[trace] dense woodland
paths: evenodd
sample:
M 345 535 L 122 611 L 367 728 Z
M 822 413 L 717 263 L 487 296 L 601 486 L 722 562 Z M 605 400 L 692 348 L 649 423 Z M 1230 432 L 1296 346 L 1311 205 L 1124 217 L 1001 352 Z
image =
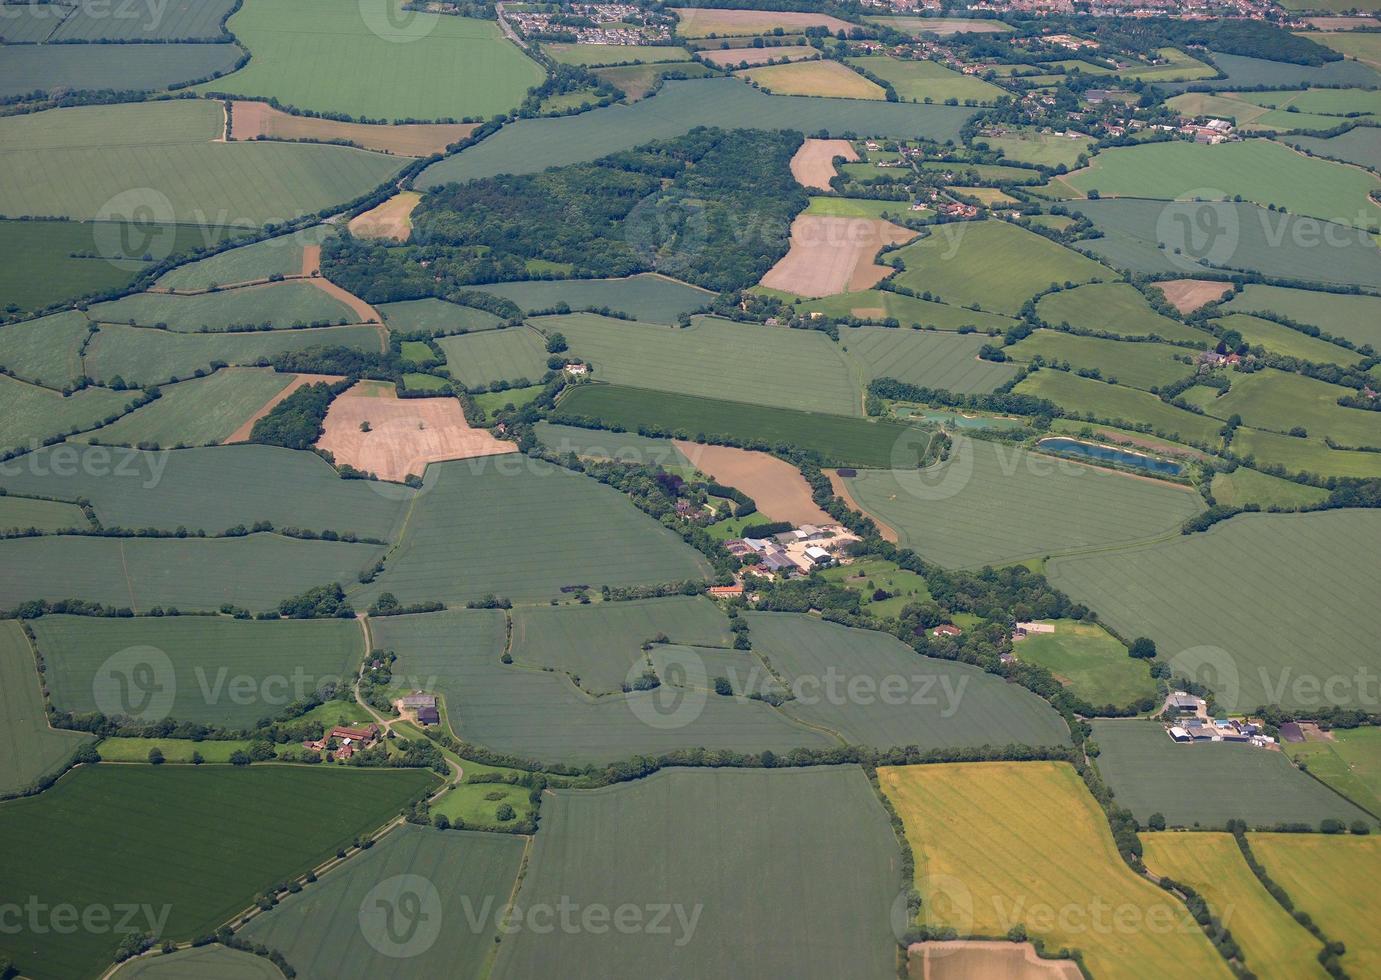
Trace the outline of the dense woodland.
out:
M 753 285 L 785 253 L 791 219 L 808 205 L 808 196 L 790 175 L 789 160 L 803 138 L 799 133 L 698 128 L 678 139 L 652 143 L 590 163 L 557 168 L 535 175 L 502 175 L 431 190 L 415 210 L 412 243 L 401 246 L 370 243 L 340 235 L 323 250 L 323 269 L 332 280 L 373 303 L 450 294 L 470 284 L 531 278 L 530 259 L 569 267 L 575 277 L 623 276 L 654 269 L 718 291 Z

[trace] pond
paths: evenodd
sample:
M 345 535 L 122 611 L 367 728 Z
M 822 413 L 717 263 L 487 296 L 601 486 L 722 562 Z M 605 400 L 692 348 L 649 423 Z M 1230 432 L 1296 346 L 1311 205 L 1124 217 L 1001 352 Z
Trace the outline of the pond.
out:
M 1024 427 L 1027 423 L 1024 419 L 984 416 L 968 416 L 955 412 L 903 406 L 898 406 L 896 410 L 898 417 L 915 419 L 938 423 L 952 429 L 1016 429 Z
M 1180 476 L 1184 470 L 1181 464 L 1135 452 L 1109 446 L 1084 442 L 1068 438 L 1052 437 L 1041 439 L 1037 445 L 1042 450 L 1078 456 L 1104 463 L 1113 463 L 1142 470 L 1162 476 Z

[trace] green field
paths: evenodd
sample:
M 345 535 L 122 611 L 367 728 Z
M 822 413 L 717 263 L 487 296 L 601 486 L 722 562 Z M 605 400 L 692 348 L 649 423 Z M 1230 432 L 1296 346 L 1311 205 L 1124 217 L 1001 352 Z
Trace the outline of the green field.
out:
M 1116 73 L 1121 79 L 1151 82 L 1191 81 L 1214 77 L 1218 74 L 1213 68 L 1175 48 L 1165 47 L 1155 50 L 1155 57 L 1166 62 L 1162 64 L 1137 67 L 1130 70 L 1120 70 Z
M 235 74 L 197 86 L 197 91 L 257 98 L 272 98 L 298 109 L 338 113 L 369 120 L 437 120 L 487 117 L 515 108 L 528 88 L 543 81 L 542 70 L 515 45 L 505 39 L 494 21 L 421 12 L 394 13 L 382 7 L 361 7 L 346 0 L 306 0 L 288 5 L 277 0 L 248 0 L 226 25 L 254 54 L 250 63 Z
M 1005 937 L 1013 926 L 1024 925 L 1027 935 L 1043 940 L 1048 950 L 1079 949 L 1089 974 L 1104 978 L 1186 975 L 1229 978 L 1233 975 L 1181 903 L 1129 869 L 1119 854 L 1103 812 L 1072 767 L 1060 762 L 998 762 L 879 768 L 879 783 L 903 820 L 915 860 L 915 879 L 922 898 L 921 921 L 928 926 L 956 928 L 960 937 Z
M 1132 720 L 1094 720 L 1092 737 L 1100 749 L 1096 765 L 1121 806 L 1130 810 L 1144 825 L 1152 813 L 1161 812 L 1170 827 L 1222 829 L 1229 820 L 1239 819 L 1254 827 L 1272 827 L 1280 823 L 1304 823 L 1316 828 L 1321 820 L 1334 817 L 1347 823 L 1367 815 L 1342 797 L 1295 769 L 1283 753 L 1229 742 L 1175 743 L 1159 722 Z
M 188 976 L 195 976 L 203 980 L 278 980 L 283 975 L 269 959 L 251 953 L 212 944 L 204 946 L 181 949 L 170 954 L 155 953 L 126 961 L 112 976 L 122 980 L 180 980 Z
M 1045 666 L 1074 693 L 1094 706 L 1108 705 L 1126 707 L 1142 699 L 1154 698 L 1158 689 L 1145 664 L 1129 657 L 1125 646 L 1099 625 L 1071 620 L 1047 621 L 1056 627 L 1055 633 L 1033 633 L 1013 646 L 1019 660 Z
M 434 298 L 425 298 L 377 305 L 376 307 L 391 329 L 403 332 L 427 331 L 432 332 L 459 333 L 492 329 L 503 322 L 499 317 L 485 311 L 455 304 Z
M 524 928 L 503 940 L 493 974 L 496 979 L 558 975 L 575 980 L 631 975 L 676 976 L 780 975 L 798 978 L 891 977 L 897 942 L 888 926 L 888 911 L 897 891 L 898 846 L 885 814 L 860 768 L 844 767 L 783 770 L 672 769 L 641 780 L 591 791 L 557 790 L 547 804 L 517 905 L 537 909 L 560 902 L 612 908 L 626 902 L 661 902 L 674 909 L 665 932 L 642 929 L 597 934 L 592 930 L 558 930 L 547 936 Z M 785 859 L 783 848 L 813 855 L 808 861 Z M 700 916 L 694 930 L 684 927 L 692 915 Z
M 512 300 L 526 312 L 551 309 L 563 302 L 573 309 L 606 307 L 643 321 L 672 324 L 679 316 L 707 306 L 714 299 L 715 293 L 661 275 L 642 274 L 625 278 L 584 280 L 540 280 L 494 284 L 478 287 L 483 291 Z
M 1279 507 L 1285 509 L 1310 506 L 1321 502 L 1328 497 L 1328 490 L 1287 480 L 1244 467 L 1239 467 L 1231 473 L 1215 473 L 1210 489 L 1216 501 L 1224 505 L 1238 507 L 1254 504 L 1262 508 Z
M 1335 729 L 1329 733 L 1331 737 L 1318 740 L 1311 739 L 1301 743 L 1282 743 L 1283 749 L 1290 758 L 1306 767 L 1309 773 L 1373 814 L 1381 814 L 1381 728 L 1367 727 L 1352 729 Z
M 548 335 L 558 332 L 566 337 L 571 353 L 592 364 L 596 379 L 612 384 L 708 398 L 740 400 L 777 408 L 820 411 L 841 415 L 861 415 L 862 393 L 848 361 L 827 335 L 817 331 L 796 331 L 706 317 L 695 319 L 689 328 L 672 328 L 636 323 L 589 314 L 537 318 L 533 323 Z
M 0 403 L 5 404 L 5 411 L 0 413 L 0 449 L 35 449 L 53 437 L 93 428 L 122 414 L 140 397 L 140 393 L 99 388 L 87 388 L 67 396 L 4 376 L 0 376 Z
M 103 526 L 136 529 L 151 527 L 172 532 L 182 527 L 214 533 L 267 520 L 278 528 L 301 528 L 380 539 L 394 539 L 415 492 L 399 485 L 341 479 L 326 462 L 313 454 L 276 447 L 245 444 L 232 446 L 147 453 L 131 449 L 73 446 L 45 448 L 0 470 L 0 486 L 11 492 L 90 502 Z M 1 504 L 21 500 L 0 497 Z
M 1140 836 L 1147 868 L 1152 873 L 1193 887 L 1209 904 L 1212 913 L 1224 922 L 1241 948 L 1246 965 L 1258 975 L 1322 979 L 1327 976 L 1318 960 L 1321 944 L 1276 901 L 1251 871 L 1234 837 L 1225 833 L 1144 833 Z
M 847 99 L 824 102 L 816 98 L 766 95 L 733 78 L 707 78 L 667 82 L 654 100 L 613 106 L 570 117 L 522 120 L 457 155 L 429 167 L 417 178 L 416 189 L 503 173 L 536 173 L 549 167 L 592 160 L 651 141 L 680 136 L 697 126 L 752 127 L 769 118 L 775 127 L 815 133 L 823 129 L 839 135 L 846 130 L 868 135 L 910 138 L 957 139 L 962 126 L 974 110 L 957 107 L 896 104 Z
M 689 62 L 662 63 L 595 68 L 592 73 L 624 93 L 626 102 L 631 103 L 641 100 L 656 92 L 666 76 L 701 78 L 714 75 L 714 71 L 706 65 Z
M 342 146 L 264 141 L 213 143 L 222 131 L 223 113 L 217 104 L 195 99 L 121 105 L 66 108 L 0 119 L 0 166 L 11 176 L 0 189 L 0 214 L 126 219 L 148 207 L 163 222 L 179 221 L 217 228 L 287 220 L 343 203 L 374 189 L 402 167 L 397 157 Z M 144 190 L 127 193 L 130 173 L 138 173 Z M 54 172 L 65 175 L 62 181 L 52 180 Z
M 501 410 L 508 406 L 521 407 L 528 404 L 545 390 L 545 385 L 534 385 L 524 388 L 503 391 L 479 393 L 472 396 L 473 402 L 487 413 L 492 414 Z
M 62 388 L 83 376 L 80 352 L 92 328 L 80 311 L 67 311 L 0 327 L 0 364 L 6 371 L 23 380 L 55 388 Z
M 1244 427 L 1237 430 L 1232 443 L 1232 450 L 1241 457 L 1254 459 L 1257 465 L 1279 464 L 1291 473 L 1307 473 L 1327 478 L 1331 476 L 1364 478 L 1381 477 L 1381 453 L 1330 449 L 1320 436 L 1305 439 Z
M 17 793 L 42 777 L 60 768 L 78 747 L 91 738 L 87 734 L 51 729 L 46 718 L 37 666 L 30 645 L 17 622 L 0 623 L 0 730 L 4 733 L 7 749 L 0 761 L 0 794 Z
M 1236 330 L 1249 345 L 1264 347 L 1265 351 L 1320 364 L 1333 364 L 1340 367 L 1353 366 L 1362 359 L 1362 355 L 1270 320 L 1246 314 L 1232 314 L 1215 321 L 1215 325 L 1225 330 Z
M 53 304 L 127 286 L 147 265 L 143 251 L 131 256 L 121 247 L 122 239 L 139 246 L 144 234 L 129 235 L 125 226 L 108 222 L 28 221 L 0 220 L 0 293 L 4 307 L 14 306 L 16 312 L 41 309 Z M 156 232 L 157 239 L 173 254 L 215 243 L 221 236 L 216 229 L 174 224 Z M 114 261 L 78 255 L 110 255 Z
M 573 452 L 579 456 L 658 466 L 671 470 L 688 469 L 692 466 L 671 440 L 640 436 L 635 433 L 583 428 L 542 421 L 535 424 L 535 432 L 540 442 L 555 452 L 562 454 Z
M 1056 326 L 1067 324 L 1074 328 L 1127 337 L 1156 337 L 1167 340 L 1191 340 L 1206 344 L 1211 338 L 1204 332 L 1156 312 L 1141 293 L 1127 283 L 1098 283 L 1044 295 L 1037 304 L 1037 315 L 1047 323 Z
M 247 287 L 189 296 L 154 293 L 140 293 L 91 307 L 88 313 L 90 319 L 98 322 L 144 326 L 166 325 L 167 330 L 179 332 L 199 332 L 259 328 L 266 324 L 278 329 L 307 326 L 320 326 L 357 322 L 357 317 L 349 307 L 309 282 L 298 281 Z M 224 254 L 233 256 L 238 249 Z
M 87 374 L 102 385 L 122 378 L 127 384 L 145 386 L 192 378 L 198 371 L 209 373 L 219 365 L 251 366 L 268 361 L 279 354 L 319 346 L 340 346 L 377 353 L 381 347 L 380 332 L 376 326 L 360 325 L 307 329 L 191 334 L 105 323 L 87 347 L 83 362 Z M 291 375 L 279 374 L 278 380 L 285 383 Z M 244 417 L 264 403 L 265 399 L 254 406 Z
M 952 97 L 961 101 L 973 100 L 989 105 L 1010 92 L 974 76 L 962 74 L 934 61 L 917 59 L 903 60 L 882 55 L 848 58 L 847 63 L 891 84 L 901 100 L 919 102 L 932 101 L 938 104 Z
M 109 716 L 123 715 L 153 723 L 165 717 L 227 728 L 250 729 L 260 719 L 281 716 L 289 705 L 329 685 L 349 684 L 366 649 L 363 633 L 353 620 L 259 622 L 200 616 L 118 619 L 72 616 L 45 616 L 32 624 L 47 667 L 46 677 L 54 706 L 78 715 L 98 711 Z M 134 687 L 145 664 L 159 686 Z M 141 650 L 127 663 L 110 659 L 127 654 L 133 647 Z
M 440 338 L 438 343 L 445 355 L 447 369 L 455 379 L 468 388 L 479 389 L 500 381 L 515 383 L 520 387 L 540 381 L 547 370 L 547 354 L 541 334 L 527 326 L 515 328 L 492 330 Z
M 581 44 L 551 43 L 543 45 L 543 50 L 560 64 L 575 65 L 590 67 L 668 62 L 684 62 L 690 60 L 690 53 L 685 48 L 658 45 Z
M 985 18 L 972 18 L 921 16 L 872 16 L 863 18 L 871 23 L 888 26 L 900 32 L 918 36 L 925 34 L 947 35 L 958 33 L 1005 33 L 1014 29 L 1000 20 Z
M 1043 237 L 1003 221 L 989 220 L 940 225 L 931 235 L 889 254 L 905 262 L 905 271 L 897 275 L 895 281 L 918 292 L 927 291 L 954 305 L 976 304 L 984 309 L 1013 314 L 1030 298 L 1053 283 L 1080 282 L 1112 276 L 1110 270 Z
M 1334 31 L 1325 31 L 1310 36 L 1310 39 L 1331 48 L 1350 59 L 1354 59 L 1374 67 L 1381 64 L 1381 38 L 1372 37 L 1366 32 Z M 1365 9 L 1366 4 L 1360 2 L 1357 7 Z
M 1326 138 L 1303 136 L 1288 137 L 1286 141 L 1292 145 L 1316 155 L 1369 168 L 1374 171 L 1381 170 L 1381 131 L 1374 127 L 1359 126 L 1337 136 Z
M 1352 976 L 1375 976 L 1381 974 L 1381 947 L 1374 924 L 1370 900 L 1377 874 L 1381 874 L 1381 840 L 1374 835 L 1366 838 L 1267 833 L 1247 835 L 1253 853 L 1265 868 L 1268 875 L 1289 894 L 1298 911 L 1308 914 L 1331 940 L 1342 942 L 1347 950 L 1340 958 L 1341 966 Z
M 1199 496 L 1186 488 L 981 440 L 957 439 L 948 460 L 917 472 L 897 470 L 863 470 L 847 481 L 852 496 L 866 512 L 897 531 L 901 544 L 948 568 L 1009 564 L 1056 554 L 1126 545 L 1176 532 L 1181 522 L 1203 509 Z
M 501 664 L 505 640 L 504 616 L 499 612 L 455 610 L 432 614 L 378 618 L 371 622 L 376 647 L 397 652 L 394 674 L 410 687 L 426 687 L 443 696 L 451 726 L 460 740 L 521 758 L 574 765 L 606 764 L 640 755 L 655 756 L 680 749 L 700 747 L 748 752 L 773 751 L 781 755 L 797 748 L 827 749 L 839 741 L 802 725 L 763 702 L 711 695 L 690 683 L 696 660 L 681 660 L 664 690 L 589 697 L 558 674 Z M 740 654 L 745 663 L 753 663 L 748 654 Z
M 371 598 L 382 591 L 392 591 L 404 603 L 427 600 L 461 603 L 491 593 L 513 599 L 543 599 L 558 596 L 562 586 L 641 585 L 703 578 L 709 569 L 703 558 L 672 533 L 636 509 L 623 495 L 586 477 L 535 459 L 514 456 L 435 464 L 428 468 L 425 488 L 414 507 L 400 544 L 389 556 L 386 571 L 363 593 Z
M 1112 424 L 1132 428 L 1148 424 L 1152 431 L 1183 442 L 1217 445 L 1221 423 L 1216 419 L 1174 407 L 1147 392 L 1082 377 L 1070 372 L 1047 369 L 1032 373 L 1015 387 L 1016 392 L 1050 400 L 1074 416 L 1108 421 Z
M 245 537 L 212 539 L 182 538 L 165 539 L 76 536 L 54 536 L 0 540 L 0 608 L 10 608 L 21 602 L 41 598 L 54 601 L 74 597 L 144 612 L 155 606 L 178 607 L 188 611 L 211 611 L 228 602 L 257 612 L 276 606 L 280 600 L 332 581 L 350 583 L 378 557 L 381 549 L 370 545 L 292 539 L 272 534 L 256 534 Z
M 248 740 L 208 740 L 196 741 L 188 739 L 129 737 L 114 736 L 102 739 L 98 747 L 101 760 L 106 762 L 145 763 L 152 749 L 157 748 L 163 753 L 165 761 L 170 764 L 194 764 L 194 754 L 200 754 L 206 764 L 229 764 L 231 755 L 237 751 L 246 751 L 254 744 Z
M 210 932 L 274 884 L 304 872 L 393 817 L 413 797 L 436 783 L 425 771 L 347 771 L 269 766 L 235 767 L 84 766 L 41 795 L 0 806 L 0 853 L 10 894 L 35 896 L 39 902 L 93 905 L 147 904 L 154 916 L 167 914 L 162 937 L 182 941 Z M 39 979 L 99 975 L 124 935 L 112 930 L 26 930 L 0 934 L 0 947 L 26 975 Z M 141 910 L 130 929 L 148 928 Z M 114 807 L 124 816 L 118 823 L 109 819 Z
M 801 614 L 747 613 L 753 649 L 797 695 L 782 708 L 784 713 L 814 728 L 834 733 L 847 743 L 881 748 L 920 745 L 923 749 L 998 744 L 1059 745 L 1068 743 L 1068 728 L 1048 704 L 1026 690 L 966 664 L 917 656 L 912 650 L 888 634 L 852 629 Z M 829 678 L 839 690 L 871 692 L 853 697 L 830 695 Z M 887 695 L 887 684 L 901 680 L 902 696 Z
M 878 558 L 860 558 L 850 563 L 833 566 L 819 573 L 825 580 L 836 583 L 859 593 L 864 611 L 879 617 L 897 617 L 906 605 L 927 600 L 930 594 L 924 578 L 918 574 L 899 567 L 896 562 Z M 879 589 L 891 594 L 886 598 L 873 598 Z
M 817 452 L 827 464 L 874 466 L 904 465 L 915 461 L 915 450 L 926 436 L 915 428 L 895 422 L 753 406 L 738 402 L 700 398 L 602 384 L 579 386 L 560 402 L 557 417 L 591 418 L 632 431 L 647 426 L 695 438 L 699 435 L 776 446 L 792 446 Z M 894 454 L 899 444 L 906 450 L 900 459 Z
M 1197 367 L 1178 359 L 1191 360 L 1194 352 L 1166 344 L 1120 341 L 1039 329 L 1005 351 L 1008 357 L 1021 361 L 1029 361 L 1038 356 L 1048 363 L 1068 363 L 1075 369 L 1098 369 L 1104 379 L 1135 388 L 1147 390 L 1157 389 L 1193 374 Z
M 525 609 L 514 612 L 510 651 L 516 664 L 566 672 L 581 689 L 593 694 L 617 693 L 638 661 L 643 660 L 642 644 L 662 636 L 665 642 L 697 646 L 728 647 L 734 642 L 727 619 L 712 600 L 701 597 L 673 597 L 664 599 Z
M 0 530 L 30 529 L 35 528 L 45 531 L 53 531 L 69 529 L 85 529 L 91 526 L 81 509 L 74 504 L 12 496 L 0 496 Z
M 1347 339 L 1358 345 L 1381 347 L 1381 297 L 1322 292 L 1252 283 L 1245 286 L 1242 291 L 1223 307 L 1224 311 L 1232 312 L 1273 314 L 1314 326 L 1333 336 Z
M 925 387 L 942 389 L 962 394 L 987 393 L 1009 382 L 1018 370 L 1015 365 L 984 360 L 978 357 L 979 349 L 989 342 L 986 336 L 876 327 L 840 328 L 840 343 L 851 359 L 857 361 L 867 378 L 888 377 Z
M 122 41 L 145 42 L 179 40 L 226 39 L 219 23 L 231 11 L 233 0 L 209 0 L 209 2 L 172 5 L 157 17 L 148 9 L 126 11 L 124 16 L 105 16 L 97 9 L 77 7 L 52 34 L 53 41 L 117 42 Z
M 1179 199 L 1190 193 L 1205 199 L 1214 196 L 1206 188 L 1218 189 L 1223 198 L 1237 194 L 1258 204 L 1283 206 L 1291 212 L 1347 224 L 1360 222 L 1373 228 L 1381 217 L 1381 209 L 1368 196 L 1381 188 L 1381 179 L 1365 171 L 1303 156 L 1281 144 L 1265 140 L 1250 140 L 1213 146 L 1180 141 L 1160 142 L 1125 148 L 1114 148 L 1099 154 L 1091 168 L 1066 176 L 1065 181 L 1079 191 L 1097 190 L 1104 195 Z
M 904 201 L 815 196 L 811 198 L 809 206 L 803 214 L 811 215 L 872 218 L 895 217 L 909 214 L 909 204 Z
M 1166 659 L 1205 645 L 1220 648 L 1218 653 L 1199 652 L 1182 660 L 1184 674 L 1202 669 L 1223 708 L 1246 711 L 1272 701 L 1295 707 L 1350 706 L 1371 696 L 1351 681 L 1362 665 L 1374 672 L 1380 663 L 1366 623 L 1370 589 L 1358 572 L 1381 534 L 1381 513 L 1349 510 L 1307 514 L 1241 515 L 1203 532 L 1120 552 L 1058 558 L 1046 564 L 1050 584 L 1099 611 L 1100 617 L 1124 636 L 1150 636 Z M 1326 693 L 1322 683 L 1333 680 Z
M 499 927 L 518 878 L 525 843 L 521 838 L 462 831 L 444 831 L 404 824 L 374 847 L 286 900 L 270 913 L 254 919 L 240 934 L 247 940 L 279 950 L 303 977 L 393 976 L 400 966 L 429 975 L 484 976 L 500 935 Z M 421 911 L 432 917 L 400 939 L 392 917 L 416 897 L 422 900 Z
M 452 788 L 429 806 L 432 816 L 445 815 L 454 827 L 464 827 L 480 829 L 501 828 L 512 825 L 498 819 L 496 810 L 506 802 L 515 812 L 514 820 L 526 820 L 532 817 L 534 806 L 530 797 L 531 791 L 524 786 L 499 783 L 470 782 L 466 781 Z M 463 764 L 467 779 L 476 766 L 467 760 Z M 517 770 L 508 770 L 518 776 L 523 774 Z
M 852 316 L 877 322 L 893 317 L 903 326 L 919 326 L 944 330 L 958 330 L 967 326 L 986 333 L 1002 333 L 1014 323 L 1006 316 L 937 303 L 885 290 L 870 290 L 845 293 L 796 304 L 801 313 L 820 312 L 827 316 L 840 318 Z
M 1076 166 L 1079 156 L 1087 151 L 1092 142 L 1087 139 L 1076 139 L 1028 130 L 1013 130 L 998 136 L 980 136 L 977 141 L 986 142 L 992 150 L 1002 150 L 1005 159 L 1053 168 L 1063 165 L 1070 168 Z
M 234 368 L 220 370 L 211 375 L 163 387 L 160 398 L 111 424 L 81 437 L 77 441 L 115 445 L 190 446 L 216 444 L 231 436 L 240 426 L 292 380 L 292 376 L 265 369 Z
M 1336 401 L 1340 396 L 1355 394 L 1355 390 L 1299 375 L 1267 368 L 1260 371 L 1232 375 L 1228 394 L 1214 400 L 1212 410 L 1215 416 L 1226 419 L 1234 414 L 1240 415 L 1245 425 L 1284 433 L 1295 426 L 1302 426 L 1314 438 L 1330 437 L 1338 444 L 1348 447 L 1381 447 L 1381 414 L 1339 406 Z
M 46 92 L 115 90 L 132 92 L 157 91 L 205 77 L 230 71 L 244 52 L 235 44 L 184 43 L 180 44 L 161 43 L 156 46 L 133 48 L 115 44 L 5 45 L 5 59 L 0 60 L 0 98 L 10 99 L 38 90 Z
M 1077 202 L 1074 209 L 1090 218 L 1104 237 L 1086 240 L 1084 246 L 1115 267 L 1138 273 L 1182 275 L 1208 271 L 1201 261 L 1293 281 L 1302 280 L 1333 285 L 1381 286 L 1381 258 L 1370 237 L 1341 225 L 1320 227 L 1315 218 L 1270 212 L 1251 204 L 1201 203 L 1184 202 L 1171 206 L 1163 202 L 1108 198 Z M 1185 220 L 1195 227 L 1213 222 L 1215 227 L 1237 227 L 1237 239 L 1184 234 Z M 1329 248 L 1316 248 L 1320 235 L 1328 235 Z

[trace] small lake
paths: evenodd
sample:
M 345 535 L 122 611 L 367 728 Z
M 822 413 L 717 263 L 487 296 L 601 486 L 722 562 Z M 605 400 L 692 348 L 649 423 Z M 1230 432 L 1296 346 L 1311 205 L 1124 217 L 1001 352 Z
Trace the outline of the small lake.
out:
M 936 410 L 912 408 L 903 406 L 897 408 L 897 416 L 905 418 L 912 418 L 938 423 L 953 429 L 1015 429 L 1024 427 L 1026 423 L 1024 419 L 1019 419 L 984 416 L 966 416 L 956 412 L 948 412 Z
M 1118 448 L 1059 437 L 1043 438 L 1036 444 L 1043 450 L 1082 457 L 1104 463 L 1112 463 L 1142 470 L 1162 476 L 1180 476 L 1184 470 L 1181 464 Z

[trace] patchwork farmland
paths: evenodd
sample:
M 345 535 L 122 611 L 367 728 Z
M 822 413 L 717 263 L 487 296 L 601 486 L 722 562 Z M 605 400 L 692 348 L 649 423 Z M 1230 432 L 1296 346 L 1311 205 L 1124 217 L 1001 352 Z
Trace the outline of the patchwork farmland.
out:
M 1371 10 L 1207 0 L 1145 12 L 1128 0 L 1060 9 L 1009 0 L 934 9 L 740 0 L 730 7 L 621 3 L 179 0 L 109 7 L 61 2 L 0 4 L 0 733 L 0 975 L 49 980 L 232 978 L 796 977 L 942 980 L 1381 975 L 1374 892 L 1381 797 L 1375 613 L 1381 491 L 1381 75 Z

